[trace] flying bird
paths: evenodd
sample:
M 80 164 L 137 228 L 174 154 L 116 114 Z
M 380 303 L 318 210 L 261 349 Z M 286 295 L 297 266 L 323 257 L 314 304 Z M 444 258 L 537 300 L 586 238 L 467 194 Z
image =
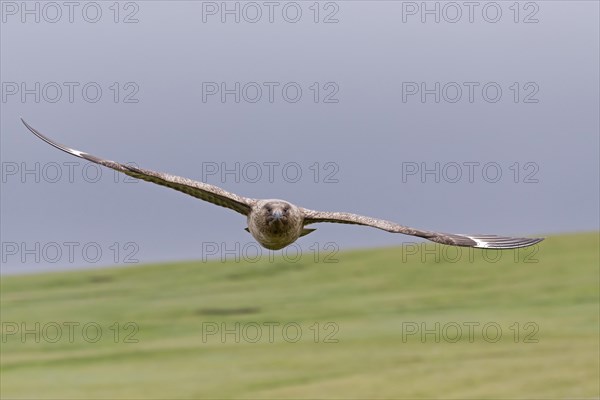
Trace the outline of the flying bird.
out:
M 300 207 L 283 200 L 275 199 L 252 199 L 228 192 L 214 185 L 164 173 L 139 168 L 103 159 L 81 151 L 73 149 L 53 141 L 35 129 L 21 118 L 24 125 L 39 138 L 51 145 L 69 154 L 123 173 L 129 176 L 171 188 L 208 202 L 233 210 L 247 217 L 247 231 L 264 247 L 271 250 L 279 250 L 295 242 L 299 238 L 316 230 L 305 227 L 313 224 L 325 222 L 369 226 L 389 232 L 415 236 L 446 245 L 480 248 L 509 249 L 531 246 L 543 240 L 543 238 L 518 238 L 493 235 L 479 235 L 451 234 L 415 229 L 384 220 L 343 212 L 326 212 L 312 210 Z

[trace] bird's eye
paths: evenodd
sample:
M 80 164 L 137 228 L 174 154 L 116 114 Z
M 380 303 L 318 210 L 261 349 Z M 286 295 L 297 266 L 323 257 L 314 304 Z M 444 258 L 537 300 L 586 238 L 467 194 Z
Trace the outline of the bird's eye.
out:
M 273 209 L 269 206 L 266 206 L 265 209 L 269 212 L 273 211 L 271 210 Z
M 290 208 L 287 204 L 284 208 L 285 213 L 286 212 L 289 211 Z

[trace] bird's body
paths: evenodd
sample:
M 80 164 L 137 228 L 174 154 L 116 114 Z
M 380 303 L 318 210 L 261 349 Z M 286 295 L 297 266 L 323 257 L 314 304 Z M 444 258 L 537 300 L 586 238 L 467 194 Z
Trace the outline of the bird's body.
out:
M 281 249 L 293 243 L 300 237 L 314 231 L 305 227 L 314 223 L 327 222 L 360 225 L 373 227 L 393 233 L 398 233 L 420 237 L 442 244 L 457 246 L 500 249 L 507 249 L 531 246 L 543 240 L 542 238 L 517 238 L 492 235 L 477 235 L 449 234 L 410 228 L 389 221 L 343 212 L 321 212 L 300 207 L 283 200 L 273 199 L 251 199 L 228 192 L 216 186 L 172 175 L 134 167 L 99 158 L 84 152 L 72 149 L 51 140 L 22 120 L 26 127 L 40 139 L 61 150 L 75 156 L 121 172 L 127 175 L 174 189 L 208 202 L 231 209 L 246 216 L 248 225 L 247 229 L 263 247 L 273 250 Z

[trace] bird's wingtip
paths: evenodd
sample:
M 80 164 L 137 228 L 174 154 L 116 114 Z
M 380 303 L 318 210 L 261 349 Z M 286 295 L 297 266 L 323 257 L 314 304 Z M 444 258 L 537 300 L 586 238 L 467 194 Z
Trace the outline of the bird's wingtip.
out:
M 20 117 L 20 118 L 22 122 L 28 130 L 43 140 L 47 142 L 51 142 L 51 141 L 34 128 L 27 122 L 23 119 L 25 118 Z
M 544 240 L 546 238 L 534 238 L 514 237 L 510 237 L 491 235 L 463 235 L 472 240 L 477 244 L 469 246 L 471 247 L 489 249 L 511 249 L 527 247 L 535 245 Z
M 31 131 L 33 131 L 33 128 L 28 124 L 22 116 L 19 117 L 22 123 Z

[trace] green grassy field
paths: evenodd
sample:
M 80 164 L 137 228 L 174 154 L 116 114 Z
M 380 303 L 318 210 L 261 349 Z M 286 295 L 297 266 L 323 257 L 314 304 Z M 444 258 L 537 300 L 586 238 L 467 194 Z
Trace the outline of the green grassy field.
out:
M 312 254 L 293 264 L 280 259 L 255 263 L 194 262 L 7 277 L 1 279 L 2 325 L 1 398 L 347 398 L 599 398 L 599 337 L 599 233 L 550 237 L 539 246 L 539 251 L 506 252 L 494 264 L 478 250 L 471 261 L 465 251 L 457 262 L 450 262 L 456 253 L 439 253 L 440 261 L 400 247 L 338 253 L 336 263 L 314 262 Z

